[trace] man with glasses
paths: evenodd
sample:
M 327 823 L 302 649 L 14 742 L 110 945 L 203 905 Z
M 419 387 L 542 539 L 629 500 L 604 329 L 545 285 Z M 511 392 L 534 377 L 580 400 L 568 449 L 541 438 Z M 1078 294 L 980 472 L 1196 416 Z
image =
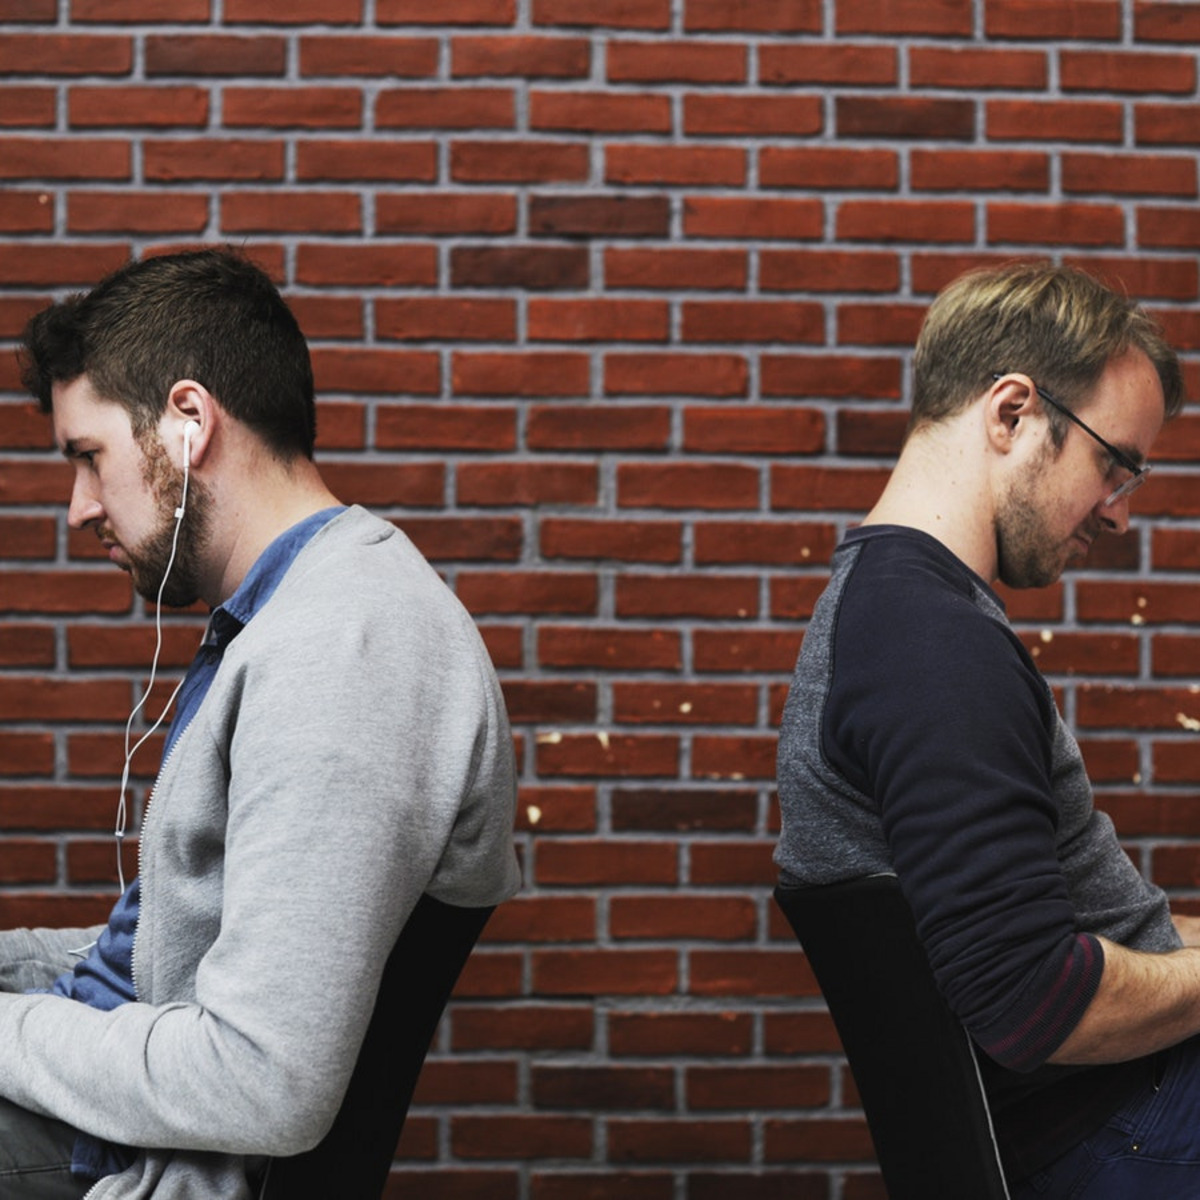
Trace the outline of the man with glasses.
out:
M 915 349 L 912 413 L 902 452 L 880 500 L 835 554 L 831 580 L 808 627 L 782 724 L 778 761 L 782 832 L 776 856 L 783 883 L 814 886 L 887 871 L 898 876 L 942 992 L 977 1044 L 1012 1195 L 1147 1200 L 1200 1196 L 1200 1037 L 1200 941 L 1194 921 L 1171 917 L 1164 894 L 1140 876 L 1117 842 L 1111 821 L 1095 808 L 1079 749 L 1057 711 L 1052 693 L 1010 625 L 993 586 L 1046 587 L 1085 558 L 1096 537 L 1128 529 L 1130 495 L 1148 475 L 1147 456 L 1164 423 L 1184 402 L 1179 364 L 1156 324 L 1141 309 L 1083 273 L 1040 263 L 970 273 L 952 284 L 931 305 Z

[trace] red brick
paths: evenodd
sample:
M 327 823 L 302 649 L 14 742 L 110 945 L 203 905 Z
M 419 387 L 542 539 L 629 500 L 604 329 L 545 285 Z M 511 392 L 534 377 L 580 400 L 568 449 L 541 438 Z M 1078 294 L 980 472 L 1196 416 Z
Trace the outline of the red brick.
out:
M 669 725 L 716 724 L 754 725 L 758 714 L 758 690 L 754 685 L 732 684 L 699 684 L 630 682 L 617 682 L 613 687 L 613 716 L 620 724 L 665 724 Z
M 1134 13 L 1134 36 L 1139 41 L 1192 42 L 1200 38 L 1200 13 L 1194 5 L 1184 5 L 1172 0 L 1139 0 Z
M 587 395 L 589 388 L 588 360 L 584 355 L 567 352 L 513 352 L 495 353 L 462 351 L 454 354 L 452 364 L 452 386 L 456 395 L 480 396 L 566 397 Z
M 509 25 L 515 20 L 516 0 L 439 0 L 437 7 L 430 7 L 425 0 L 376 0 L 376 19 L 380 24 L 491 25 Z
M 597 486 L 595 468 L 592 464 L 571 462 L 559 463 L 539 460 L 532 462 L 497 462 L 463 463 L 458 467 L 457 480 L 458 501 L 463 504 L 485 506 L 489 505 L 590 504 L 595 502 Z
M 592 1153 L 592 1121 L 587 1118 L 565 1117 L 543 1113 L 535 1115 L 504 1115 L 474 1116 L 456 1115 L 451 1120 L 450 1145 L 455 1157 L 466 1159 L 485 1159 L 590 1158 Z
M 686 410 L 684 422 L 684 449 L 690 452 L 704 454 L 750 454 L 783 455 L 814 454 L 823 450 L 825 442 L 825 419 L 820 412 L 798 408 L 691 407 Z
M 708 43 L 685 40 L 628 41 L 612 40 L 606 46 L 606 77 L 611 82 L 703 83 L 712 84 L 745 82 L 747 73 L 747 52 L 745 47 L 732 43 Z
M 973 103 L 965 100 L 910 97 L 841 96 L 836 98 L 836 130 L 839 137 L 900 138 L 941 139 L 955 141 L 970 140 L 974 135 L 975 116 Z
M 823 235 L 824 209 L 819 200 L 802 199 L 707 197 L 690 197 L 685 200 L 683 216 L 685 234 L 690 237 L 805 240 L 815 240 Z
M 626 354 L 612 353 L 605 356 L 604 387 L 606 393 L 616 395 L 676 395 L 730 397 L 745 395 L 748 385 L 748 366 L 743 356 L 732 354 Z
M 127 76 L 133 68 L 133 39 L 124 36 L 65 34 L 7 34 L 0 42 L 0 75 Z
M 514 94 L 510 88 L 423 88 L 386 89 L 376 98 L 375 113 L 377 127 L 381 129 L 512 129 L 515 124 Z
M 1124 115 L 1120 104 L 1098 101 L 1067 101 L 1001 100 L 988 100 L 985 107 L 986 134 L 989 140 L 1046 141 L 1062 142 L 1069 141 L 1119 144 L 1123 138 Z
M 531 1174 L 530 1200 L 602 1200 L 617 1193 L 624 1200 L 672 1200 L 675 1194 L 673 1178 L 665 1172 L 626 1172 L 614 1170 L 599 1172 L 576 1171 L 559 1174 Z
M 587 248 L 571 246 L 456 246 L 451 248 L 450 263 L 452 285 L 458 288 L 520 288 L 530 290 L 585 290 L 588 284 L 589 266 Z
M 648 30 L 666 30 L 670 23 L 670 0 L 533 0 L 532 13 L 534 23 L 541 25 L 592 26 Z
M 514 232 L 516 227 L 516 198 L 508 194 L 479 192 L 459 194 L 443 193 L 426 194 L 406 192 L 396 194 L 381 194 L 376 197 L 376 223 L 378 232 L 396 234 L 502 234 Z
M 881 45 L 777 43 L 764 43 L 759 48 L 759 75 L 761 83 L 769 85 L 814 85 L 875 86 L 894 85 L 898 79 L 898 51 L 893 47 Z M 914 56 L 918 51 L 914 47 L 909 53 Z
M 559 92 L 535 91 L 530 94 L 530 127 L 535 130 L 564 131 L 591 133 L 668 133 L 672 126 L 671 105 L 668 96 L 646 94 L 569 91 Z
M 0 734 L 0 772 L 7 775 L 51 775 L 54 769 L 55 753 L 54 739 L 50 734 L 6 732 Z M 0 652 L 0 661 L 7 661 Z M 38 665 L 52 665 L 52 659 L 50 664 L 43 663 Z
M 697 736 L 693 741 L 691 774 L 695 779 L 727 779 L 739 781 L 746 779 L 774 780 L 776 759 L 776 735 L 764 737 L 736 736 Z
M 459 598 L 471 613 L 595 616 L 597 604 L 596 576 L 581 572 L 529 571 L 525 572 L 511 571 L 468 572 L 459 572 L 456 589 Z
M 616 406 L 590 404 L 586 406 L 549 404 L 531 409 L 526 422 L 526 444 L 530 450 L 623 451 L 651 451 L 668 449 L 671 437 L 671 416 L 668 408 L 620 405 Z
M 610 912 L 610 931 L 613 938 L 625 940 L 695 939 L 716 942 L 735 942 L 753 938 L 757 924 L 757 907 L 749 897 L 709 896 L 682 893 L 668 896 L 650 895 L 622 895 L 613 897 Z
M 261 192 L 234 192 L 221 197 L 221 230 L 227 233 L 272 233 L 277 232 L 346 234 L 360 232 L 362 227 L 362 200 L 356 192 L 265 191 Z
M 619 617 L 693 617 L 727 619 L 751 619 L 758 615 L 758 582 L 754 577 L 675 574 L 659 576 L 640 574 L 625 574 L 617 580 L 616 612 Z
M 145 70 L 147 77 L 174 76 L 226 77 L 282 77 L 286 71 L 287 44 L 282 37 L 250 36 L 235 36 L 219 34 L 174 34 L 169 36 L 151 35 L 145 38 Z
M 53 559 L 57 539 L 53 520 L 49 518 L 33 517 L 9 517 L 0 517 L 0 545 L 4 546 L 5 556 L 14 559 Z
M 571 196 L 536 195 L 529 198 L 529 229 L 531 234 L 564 237 L 632 237 L 645 236 L 664 237 L 668 235 L 670 223 L 670 203 L 666 197 L 605 195 Z
M 672 950 L 644 949 L 551 951 L 535 949 L 532 953 L 533 993 L 539 996 L 564 995 L 669 995 L 676 990 L 678 983 L 677 954 Z
M 537 633 L 537 655 L 539 664 L 546 667 L 609 670 L 678 671 L 682 665 L 679 633 L 673 630 L 643 630 L 621 627 L 564 627 L 542 624 Z
M 588 151 L 585 145 L 577 143 L 493 140 L 484 142 L 464 141 L 453 143 L 450 154 L 451 178 L 458 182 L 481 183 L 503 183 L 581 182 L 588 177 Z
M 76 22 L 96 21 L 105 23 L 161 21 L 182 22 L 206 22 L 210 17 L 209 0 L 95 0 L 72 0 L 71 19 Z
M 369 37 L 355 34 L 345 35 L 326 32 L 319 35 L 302 37 L 299 41 L 299 70 L 301 76 L 344 76 L 421 78 L 435 76 L 438 69 L 439 44 L 436 38 Z
M 748 1162 L 752 1143 L 750 1120 L 714 1120 L 691 1117 L 685 1120 L 650 1120 L 612 1119 L 608 1125 L 608 1146 L 609 1160 L 616 1163 L 649 1162 L 678 1162 L 688 1163 L 722 1161 Z
M 1117 40 L 1121 34 L 1121 6 L 1118 0 L 989 0 L 985 15 L 986 36 L 995 38 Z
M 67 226 L 71 233 L 200 234 L 206 228 L 209 218 L 209 202 L 207 196 L 192 193 L 159 191 L 139 194 L 130 192 L 84 191 L 71 194 L 68 199 Z
M 788 467 L 778 465 L 772 469 L 771 492 L 772 507 L 779 509 L 812 509 L 823 511 L 844 509 L 864 511 L 872 506 L 880 493 L 888 475 L 887 469 L 863 468 Z
M 897 254 L 890 252 L 839 250 L 799 250 L 764 248 L 759 253 L 759 285 L 764 291 L 893 293 L 900 288 L 900 260 Z
M 580 1064 L 534 1064 L 531 1082 L 532 1103 L 539 1108 L 584 1108 L 590 1111 L 619 1110 L 669 1110 L 674 1107 L 674 1073 L 666 1067 L 598 1066 Z
M 608 182 L 633 185 L 644 184 L 695 186 L 741 186 L 745 183 L 747 164 L 745 149 L 725 146 L 690 146 L 609 145 L 606 149 L 605 164 L 605 178 Z
M 682 337 L 684 342 L 804 343 L 821 345 L 825 336 L 824 310 L 820 305 L 808 302 L 776 301 L 729 301 L 685 300 L 682 305 Z
M 716 1066 L 689 1066 L 686 1073 L 686 1094 L 688 1107 L 692 1110 L 822 1108 L 830 1102 L 829 1072 L 822 1066 L 754 1066 L 739 1064 Z
M 801 566 L 829 563 L 837 541 L 835 526 L 828 523 L 770 521 L 756 522 L 740 519 L 736 521 L 706 522 L 698 521 L 695 528 L 693 557 L 697 565 L 733 565 L 743 563 L 756 563 Z
M 666 341 L 669 334 L 669 310 L 665 301 L 601 299 L 572 300 L 530 298 L 527 311 L 527 336 L 532 340 L 584 342 L 607 341 Z
M 847 200 L 839 208 L 837 216 L 837 236 L 848 241 L 877 241 L 922 243 L 953 242 L 969 242 L 974 238 L 975 214 L 972 204 L 956 201 L 899 201 Z
M 613 734 L 602 731 L 593 734 L 541 734 L 537 739 L 536 769 L 543 776 L 616 778 L 639 777 L 674 777 L 678 771 L 678 739 L 672 736 Z M 665 869 L 656 857 L 652 866 L 645 868 L 658 873 L 650 880 L 638 875 L 638 882 L 674 882 L 674 868 L 668 881 L 661 874 Z M 556 875 L 543 869 L 543 859 L 539 856 L 539 878 L 544 882 L 556 880 Z M 587 843 L 598 857 L 604 855 L 594 842 Z M 560 849 L 549 862 L 562 861 L 563 853 Z M 654 847 L 653 853 L 672 850 L 669 846 Z M 619 870 L 638 870 L 636 861 Z M 627 846 L 622 853 L 629 853 Z
M 696 93 L 684 97 L 684 133 L 693 136 L 768 137 L 784 136 L 795 137 L 818 134 L 823 126 L 822 102 L 819 97 L 802 96 L 742 95 L 726 93 Z
M 611 1053 L 620 1056 L 643 1056 L 658 1057 L 664 1054 L 710 1057 L 721 1056 L 744 1056 L 751 1051 L 753 1031 L 751 1014 L 742 1012 L 727 1011 L 723 1012 L 614 1012 L 609 1015 L 609 1042 Z
M 503 561 L 514 562 L 519 560 L 523 543 L 523 533 L 519 521 L 514 518 L 485 518 L 475 515 L 468 519 L 407 517 L 399 524 L 425 557 L 433 561 Z
M 594 939 L 596 932 L 596 902 L 591 896 L 548 894 L 540 896 L 518 897 L 499 907 L 490 919 L 484 936 L 489 943 L 515 943 L 586 942 Z
M 591 840 L 578 842 L 559 839 L 548 839 L 539 843 L 536 859 L 536 880 L 539 885 L 578 886 L 631 884 L 673 886 L 678 882 L 678 851 L 671 844 L 619 840 L 605 841 Z M 640 745 L 650 746 L 661 742 L 674 752 L 674 739 L 644 739 L 640 742 L 630 737 L 615 735 L 604 754 L 620 758 L 623 744 L 632 755 Z M 546 757 L 554 759 L 550 748 L 571 744 L 571 738 L 563 737 L 562 741 L 543 741 Z
M 127 142 L 89 137 L 86 143 L 67 138 L 0 138 L 0 179 L 129 180 L 131 173 L 130 147 Z M 60 253 L 77 252 L 75 247 L 54 247 Z
M 1062 157 L 1062 188 L 1066 193 L 1114 193 L 1134 195 L 1163 195 L 1194 198 L 1197 194 L 1197 174 L 1195 161 L 1191 159 L 1141 154 L 1121 155 L 1110 153 L 1064 153 Z
M 317 390 L 322 391 L 360 393 L 375 393 L 387 395 L 406 392 L 421 394 L 437 394 L 440 390 L 440 364 L 436 354 L 420 351 L 317 348 L 312 354 Z
M 853 1118 L 813 1119 L 799 1121 L 769 1120 L 766 1124 L 765 1158 L 768 1162 L 795 1161 L 806 1163 L 853 1161 L 874 1162 L 873 1148 L 865 1121 Z
M 358 24 L 362 18 L 362 0 L 295 0 L 282 10 L 270 0 L 225 0 L 224 17 L 227 22 L 302 24 L 318 23 L 343 24 Z
M 689 1200 L 724 1200 L 734 1188 L 740 1200 L 825 1200 L 827 1193 L 827 1177 L 815 1171 L 789 1170 L 785 1172 L 766 1172 L 758 1168 L 742 1174 L 731 1171 L 719 1171 L 708 1174 L 694 1171 L 689 1174 Z M 847 1172 L 845 1176 L 844 1200 L 885 1200 L 882 1191 L 871 1196 L 854 1190 L 864 1177 L 860 1174 Z
M 1060 57 L 1060 82 L 1064 91 L 1155 93 L 1191 95 L 1196 89 L 1196 65 L 1193 57 L 1165 53 L 1063 50 Z
M 1047 55 L 1042 51 L 993 48 L 973 48 L 913 45 L 909 52 L 910 83 L 913 87 L 968 89 L 975 91 L 990 89 L 1042 91 L 1046 89 L 1048 77 Z
M 897 346 L 907 347 L 915 343 L 925 311 L 922 306 L 898 304 L 884 305 L 877 303 L 851 304 L 840 304 L 837 310 L 838 343 L 844 345 Z
M 544 558 L 568 558 L 611 559 L 615 562 L 638 563 L 678 563 L 683 556 L 683 526 L 676 521 L 599 521 L 570 517 L 546 517 L 540 521 L 540 551 Z
M 431 506 L 441 503 L 444 497 L 444 467 L 439 463 L 418 463 L 369 465 L 360 463 L 333 462 L 326 460 L 321 471 L 332 490 L 347 503 L 358 503 L 369 506 Z
M 58 10 L 57 0 L 4 0 L 0 5 L 0 19 L 10 22 L 31 22 L 52 23 L 56 18 Z
M 209 96 L 207 90 L 199 87 L 174 86 L 110 87 L 73 86 L 68 92 L 68 122 L 73 128 L 136 127 L 203 127 L 209 120 Z
M 836 445 L 840 454 L 850 456 L 882 456 L 893 458 L 897 456 L 901 448 L 908 421 L 908 411 L 859 411 L 847 409 L 837 413 Z
M 429 340 L 471 341 L 514 340 L 516 332 L 516 307 L 512 299 L 470 298 L 439 296 L 403 299 L 380 299 L 375 302 L 376 335 L 382 339 L 424 341 Z
M 898 158 L 894 151 L 857 149 L 838 147 L 794 149 L 768 146 L 763 148 L 760 157 L 760 181 L 764 186 L 788 188 L 846 190 L 872 189 L 894 190 L 899 184 Z
M 467 78 L 479 76 L 515 76 L 569 78 L 586 78 L 590 71 L 591 45 L 585 38 L 529 36 L 456 37 L 451 46 L 451 74 L 455 77 Z
M 346 87 L 228 87 L 223 90 L 222 110 L 223 122 L 227 128 L 250 128 L 262 126 L 273 128 L 336 129 L 352 129 L 361 127 L 363 120 L 362 95 L 358 89 Z
M 776 33 L 820 33 L 822 28 L 822 0 L 779 0 L 769 5 L 747 3 L 743 0 L 686 0 L 684 28 L 690 32 L 721 32 L 734 31 Z
M 1041 152 L 952 150 L 928 150 L 913 148 L 911 159 L 911 186 L 917 191 L 1021 191 L 1048 192 L 1050 184 L 1050 156 Z
M 675 248 L 631 248 L 610 247 L 605 250 L 604 267 L 606 285 L 612 289 L 642 289 L 665 290 L 695 289 L 712 290 L 745 290 L 748 277 L 747 257 L 745 250 L 734 250 Z
M 0 86 L 0 126 L 51 128 L 55 123 L 55 90 L 50 87 L 31 85 L 27 86 Z
M 433 142 L 402 142 L 387 138 L 387 141 L 367 140 L 343 141 L 336 140 L 302 141 L 297 145 L 296 178 L 299 182 L 322 181 L 339 181 L 354 182 L 362 180 L 399 182 L 433 182 L 437 177 L 437 149 Z
M 1118 205 L 1050 204 L 1044 205 L 995 203 L 987 208 L 987 236 L 990 244 L 1030 243 L 1048 245 L 1122 246 L 1125 241 L 1125 213 Z
M 624 462 L 618 465 L 617 478 L 618 504 L 624 508 L 702 508 L 711 510 L 753 508 L 758 504 L 759 473 L 757 469 L 739 464 L 678 463 L 674 464 Z
M 555 1050 L 586 1049 L 591 1045 L 594 1034 L 594 1020 L 591 1010 L 580 1005 L 554 1005 L 533 1004 L 525 1006 L 490 1007 L 479 1005 L 459 1008 L 453 1015 L 451 1029 L 452 1047 L 457 1050 Z
M 1143 247 L 1194 248 L 1200 245 L 1200 218 L 1192 205 L 1184 208 L 1173 207 L 1141 210 L 1138 214 L 1138 243 Z
M 284 178 L 284 145 L 282 141 L 249 139 L 245 140 L 206 137 L 186 140 L 156 139 L 144 143 L 142 149 L 144 174 L 147 181 L 164 182 L 217 181 L 259 182 L 280 181 Z
M 7 233 L 51 233 L 54 228 L 54 212 L 49 194 L 29 191 L 0 194 L 0 231 Z
M 757 825 L 757 797 L 753 791 L 703 787 L 678 788 L 665 786 L 658 788 L 616 788 L 611 797 L 613 832 L 661 831 L 666 832 L 747 833 Z M 648 693 L 658 689 L 660 694 L 671 688 L 669 684 L 654 683 L 646 685 Z M 620 686 L 622 691 L 639 685 L 625 683 Z M 738 688 L 738 695 L 750 689 Z
M 368 246 L 352 245 L 302 244 L 297 248 L 295 276 L 297 283 L 319 286 L 384 287 L 433 286 L 437 281 L 437 259 L 435 247 L 426 245 L 374 243 Z
M 1172 104 L 1168 105 L 1146 104 L 1135 106 L 1134 116 L 1135 124 L 1135 140 L 1137 144 L 1189 146 L 1193 144 L 1197 118 L 1200 113 L 1200 105 Z

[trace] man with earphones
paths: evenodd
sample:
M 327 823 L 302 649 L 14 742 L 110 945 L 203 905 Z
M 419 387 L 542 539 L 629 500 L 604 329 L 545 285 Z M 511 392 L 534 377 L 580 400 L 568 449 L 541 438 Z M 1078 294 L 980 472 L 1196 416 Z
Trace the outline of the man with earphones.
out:
M 460 907 L 490 907 L 520 885 L 512 838 L 516 785 L 511 738 L 496 677 L 470 618 L 404 535 L 390 523 L 337 502 L 313 462 L 315 411 L 308 347 L 289 309 L 264 273 L 236 253 L 213 249 L 132 262 L 87 293 L 53 305 L 32 319 L 22 349 L 23 380 L 53 422 L 55 440 L 74 470 L 68 524 L 94 530 L 111 559 L 157 607 L 203 601 L 212 611 L 203 643 L 177 695 L 163 760 L 140 830 L 139 871 L 100 930 L 9 930 L 0 944 L 0 1193 L 8 1200 L 218 1197 L 251 1200 L 270 1157 L 296 1154 L 318 1142 L 339 1108 L 389 950 L 422 896 Z

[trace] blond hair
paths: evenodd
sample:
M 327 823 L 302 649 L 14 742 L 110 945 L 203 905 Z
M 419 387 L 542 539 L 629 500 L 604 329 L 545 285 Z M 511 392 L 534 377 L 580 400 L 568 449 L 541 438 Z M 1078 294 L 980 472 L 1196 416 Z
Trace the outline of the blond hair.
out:
M 914 394 L 908 429 L 942 420 L 965 408 L 991 385 L 995 373 L 1023 372 L 1073 410 L 1085 400 L 1109 363 L 1131 349 L 1142 350 L 1155 367 L 1162 386 L 1168 420 L 1180 411 L 1185 398 L 1180 365 L 1157 323 L 1131 299 L 1114 291 L 1083 271 L 1043 262 L 1026 262 L 968 272 L 942 290 L 928 310 L 916 346 L 913 363 Z M 1048 414 L 1057 442 L 1065 435 L 1067 419 L 1052 410 Z

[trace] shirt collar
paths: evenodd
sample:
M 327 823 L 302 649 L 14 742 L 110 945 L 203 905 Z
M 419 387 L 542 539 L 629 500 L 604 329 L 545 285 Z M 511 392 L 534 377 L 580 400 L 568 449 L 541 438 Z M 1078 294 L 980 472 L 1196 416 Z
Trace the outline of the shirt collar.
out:
M 344 510 L 344 506 L 335 506 L 317 512 L 291 527 L 272 541 L 255 562 L 233 595 L 212 612 L 205 643 L 224 647 L 267 604 L 299 553 L 322 527 Z

